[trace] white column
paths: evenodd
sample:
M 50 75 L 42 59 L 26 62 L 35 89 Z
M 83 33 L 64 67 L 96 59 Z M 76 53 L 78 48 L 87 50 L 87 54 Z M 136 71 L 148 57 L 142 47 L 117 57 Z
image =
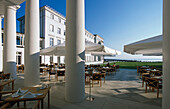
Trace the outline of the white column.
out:
M 26 4 L 25 27 L 25 62 L 24 81 L 24 85 L 27 86 L 31 86 L 38 85 L 40 83 L 40 79 L 39 64 L 40 64 L 39 59 L 39 49 L 40 51 L 39 44 L 40 31 L 39 16 L 39 0 L 26 0 Z
M 161 109 L 170 109 L 170 103 L 169 105 L 170 101 L 169 103 L 170 99 L 170 93 L 169 95 L 170 89 L 170 46 L 169 48 L 170 44 L 170 11 L 169 13 L 170 7 L 170 0 L 164 0 L 163 3 L 163 91 L 162 104 L 163 108 Z
M 15 78 L 17 78 L 16 73 L 16 11 L 19 7 L 18 5 L 16 6 L 5 6 L 4 24 L 4 39 L 3 48 L 4 46 L 3 50 L 3 54 L 4 62 L 3 60 L 4 69 L 4 73 L 11 73 L 11 78 L 17 79 Z
M 3 69 L 2 65 L 3 67 L 3 61 L 2 58 L 3 60 L 2 55 L 2 31 L 1 33 L 2 28 L 1 25 L 3 24 L 1 24 L 3 16 L 4 15 L 0 15 L 0 71 L 4 70 Z
M 67 0 L 67 4 L 66 2 L 67 7 L 66 10 L 67 10 L 66 15 L 66 20 L 67 18 L 66 25 L 66 80 L 65 89 L 66 87 L 65 97 L 68 102 L 80 102 L 84 100 L 85 98 L 85 56 L 85 25 L 84 0 Z

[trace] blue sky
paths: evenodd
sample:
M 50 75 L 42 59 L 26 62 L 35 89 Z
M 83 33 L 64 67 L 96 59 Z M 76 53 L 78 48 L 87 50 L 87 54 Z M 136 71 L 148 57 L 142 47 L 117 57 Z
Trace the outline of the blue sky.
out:
M 85 11 L 86 19 L 85 21 L 86 25 L 86 29 L 90 32 L 94 34 L 98 34 L 104 38 L 104 44 L 108 46 L 115 49 L 119 50 L 123 52 L 123 45 L 146 38 L 161 34 L 162 34 L 162 12 L 163 0 L 85 0 Z M 56 10 L 65 16 L 66 14 L 66 0 L 40 0 L 40 7 L 46 5 L 48 5 L 52 8 Z M 25 3 L 23 3 L 17 13 L 17 18 L 18 18 L 24 15 L 25 11 Z M 124 52 L 122 56 L 127 56 Z

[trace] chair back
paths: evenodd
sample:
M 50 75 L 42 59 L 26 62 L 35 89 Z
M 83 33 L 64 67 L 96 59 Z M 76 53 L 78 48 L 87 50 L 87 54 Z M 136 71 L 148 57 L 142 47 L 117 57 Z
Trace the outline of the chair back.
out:
M 44 72 L 43 68 L 40 68 L 40 72 Z
M 60 76 L 65 76 L 65 71 L 57 71 L 57 75 Z
M 159 84 L 159 80 L 158 79 L 146 77 L 145 80 L 146 78 L 145 82 L 146 80 L 147 85 L 158 89 L 161 88 L 163 87 L 161 86 L 163 85 Z
M 49 73 L 49 75 L 55 75 L 56 74 L 56 70 L 50 70 Z
M 0 77 L 2 79 L 10 79 L 10 73 L 4 73 L 6 74 L 1 74 Z
M 92 79 L 95 80 L 100 80 L 101 78 L 101 73 L 95 73 L 92 75 Z

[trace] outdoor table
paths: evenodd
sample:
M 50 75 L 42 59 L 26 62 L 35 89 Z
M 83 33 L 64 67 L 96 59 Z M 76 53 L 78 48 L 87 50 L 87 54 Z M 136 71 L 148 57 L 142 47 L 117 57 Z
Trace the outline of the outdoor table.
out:
M 42 66 L 39 68 L 46 69 L 47 69 L 47 67 Z
M 26 109 L 26 101 L 27 101 L 41 100 L 41 109 L 44 109 L 44 99 L 48 93 L 48 108 L 50 108 L 50 88 L 52 87 L 48 86 L 50 87 L 43 89 L 39 89 L 41 90 L 37 91 L 37 87 L 30 87 L 20 88 L 23 90 L 28 90 L 25 94 L 29 92 L 34 93 L 41 93 L 44 95 L 37 96 L 33 98 L 20 98 L 21 96 L 13 98 L 14 97 L 9 97 L 6 99 L 4 100 L 7 102 L 19 102 L 17 103 L 24 101 L 24 105 Z
M 65 71 L 65 69 L 57 69 L 57 71 Z
M 151 73 L 149 72 L 153 69 L 146 68 L 148 69 L 141 69 L 141 74 L 144 73 Z
M 145 68 L 146 69 L 151 67 L 149 66 L 141 66 L 141 68 Z
M 160 73 L 160 70 L 151 70 L 151 74 L 152 72 L 154 76 L 157 72 L 157 74 Z
M 44 72 L 46 72 L 48 68 L 49 67 L 45 67 L 43 66 L 39 68 L 42 69 L 43 69 Z
M 158 79 L 160 81 L 164 80 L 163 79 L 163 76 L 155 76 L 151 78 Z

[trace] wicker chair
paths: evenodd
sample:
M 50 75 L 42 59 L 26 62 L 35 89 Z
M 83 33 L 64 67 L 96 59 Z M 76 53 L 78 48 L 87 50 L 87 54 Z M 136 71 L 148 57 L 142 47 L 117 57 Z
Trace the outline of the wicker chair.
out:
M 146 73 L 145 73 L 143 74 L 142 75 L 142 87 L 144 87 L 144 84 L 146 80 L 145 78 L 148 77 L 150 77 L 150 74 Z
M 98 81 L 96 82 L 100 83 L 100 88 L 102 86 L 101 79 L 101 73 L 94 73 L 92 76 L 92 88 L 93 86 L 94 81 Z
M 146 81 L 145 93 L 147 93 L 147 87 L 153 88 L 152 89 L 153 92 L 155 88 L 156 90 L 157 88 L 157 98 L 159 98 L 159 89 L 162 89 L 162 83 L 160 83 L 160 80 L 155 78 L 150 78 L 146 77 L 145 80 L 146 78 L 145 82 Z
M 56 76 L 58 82 L 58 77 L 61 76 L 63 76 L 64 77 L 64 81 L 65 79 L 65 70 L 61 71 L 57 71 L 57 75 Z
M 49 70 L 49 80 L 49 82 L 51 78 L 50 77 L 52 75 L 56 75 L 56 71 L 54 70 Z

